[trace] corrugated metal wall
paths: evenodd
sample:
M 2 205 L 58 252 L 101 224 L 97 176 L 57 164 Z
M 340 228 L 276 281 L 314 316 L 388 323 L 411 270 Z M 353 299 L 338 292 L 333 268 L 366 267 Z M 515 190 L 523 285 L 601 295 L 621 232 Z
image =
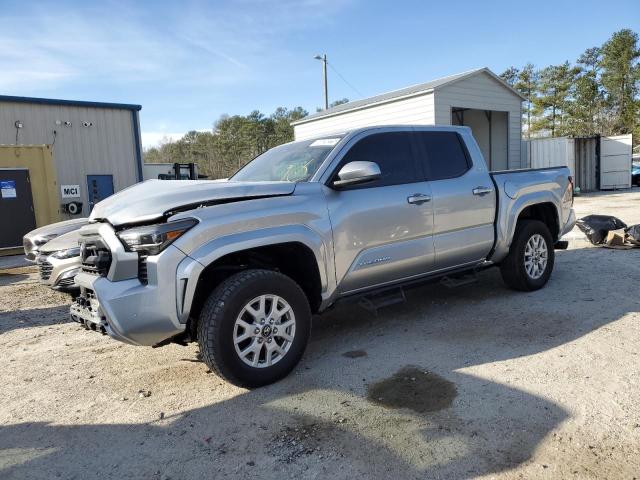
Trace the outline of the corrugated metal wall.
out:
M 530 168 L 544 168 L 558 166 L 567 166 L 574 176 L 575 167 L 574 138 L 559 137 L 555 138 L 533 139 L 528 142 L 528 158 Z
M 16 144 L 16 132 L 18 145 L 51 145 L 56 165 L 58 184 L 80 185 L 83 214 L 88 215 L 87 175 L 105 174 L 113 176 L 114 189 L 117 191 L 138 182 L 137 151 L 140 142 L 135 139 L 133 122 L 138 120 L 137 112 L 125 109 L 22 103 L 2 101 L 0 105 L 0 144 Z M 17 120 L 24 126 L 19 129 L 14 128 Z M 91 126 L 84 127 L 83 122 L 90 122 Z M 64 123 L 70 121 L 70 127 Z
M 598 173 L 598 137 L 588 137 L 584 138 L 574 138 L 575 154 L 575 164 L 576 166 L 574 184 L 585 192 L 597 190 L 599 187 L 597 179 Z
M 599 170 L 599 156 L 598 137 L 585 137 L 579 138 L 557 137 L 555 138 L 547 138 L 526 140 L 522 140 L 521 163 L 531 168 L 542 168 L 556 166 L 568 166 L 574 178 L 574 185 L 584 192 L 599 190 L 598 174 Z

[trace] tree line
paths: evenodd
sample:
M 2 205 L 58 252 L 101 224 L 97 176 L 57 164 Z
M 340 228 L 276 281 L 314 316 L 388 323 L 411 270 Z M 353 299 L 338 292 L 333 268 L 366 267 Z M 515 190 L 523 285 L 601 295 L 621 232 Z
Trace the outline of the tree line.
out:
M 521 67 L 509 67 L 500 76 L 526 98 L 523 107 L 523 132 L 525 137 L 610 135 L 634 133 L 634 145 L 640 141 L 640 52 L 638 34 L 627 28 L 613 34 L 602 46 L 588 48 L 573 64 L 568 61 L 561 64 L 538 68 L 529 63 Z M 210 132 L 191 131 L 175 142 L 166 141 L 162 145 L 145 150 L 145 163 L 195 162 L 201 173 L 211 178 L 226 178 L 256 156 L 270 148 L 294 139 L 291 123 L 309 115 L 302 107 L 288 108 L 281 107 L 268 116 L 256 110 L 247 115 L 221 116 Z M 345 98 L 332 102 L 332 107 L 349 101 Z
M 561 64 L 537 68 L 529 62 L 521 68 L 511 66 L 500 75 L 526 98 L 523 108 L 523 132 L 525 137 L 558 136 L 589 136 L 597 134 L 610 135 L 634 133 L 634 145 L 640 140 L 640 101 L 639 97 L 640 73 L 638 34 L 626 28 L 613 34 L 603 45 L 586 49 L 573 64 L 567 61 Z
M 230 116 L 224 115 L 216 122 L 212 131 L 189 131 L 180 139 L 173 142 L 167 141 L 159 146 L 145 150 L 143 160 L 147 163 L 197 163 L 200 173 L 213 179 L 228 177 L 253 158 L 272 147 L 291 141 L 293 137 L 293 128 L 290 123 L 306 116 L 308 112 L 301 107 L 290 109 L 280 107 L 268 117 L 256 110 L 245 116 L 239 115 Z
M 196 163 L 200 173 L 212 179 L 229 177 L 249 161 L 270 148 L 294 140 L 294 135 L 291 123 L 308 115 L 308 112 L 301 107 L 290 109 L 280 107 L 268 117 L 256 110 L 247 115 L 221 116 L 211 131 L 190 131 L 177 141 L 164 141 L 160 146 L 146 149 L 144 153 L 144 163 Z M 330 104 L 331 107 L 348 102 L 348 99 L 344 98 Z

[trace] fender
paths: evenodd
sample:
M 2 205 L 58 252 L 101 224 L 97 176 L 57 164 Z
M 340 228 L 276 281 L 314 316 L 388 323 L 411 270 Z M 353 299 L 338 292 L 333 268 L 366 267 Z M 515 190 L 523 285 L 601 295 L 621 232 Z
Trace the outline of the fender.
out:
M 510 245 L 514 235 L 518 219 L 521 213 L 528 207 L 539 204 L 548 203 L 552 204 L 559 227 L 562 229 L 562 225 L 557 206 L 560 199 L 555 195 L 553 191 L 535 191 L 519 195 L 514 198 L 509 197 L 506 193 L 501 192 L 499 200 L 499 211 L 497 212 L 496 227 L 496 244 L 494 252 L 489 260 L 496 262 L 501 261 L 509 252 Z
M 181 323 L 186 323 L 191 308 L 197 285 L 197 281 L 205 268 L 220 258 L 226 255 L 254 248 L 293 242 L 301 243 L 310 249 L 314 254 L 320 277 L 322 298 L 324 302 L 336 288 L 335 276 L 329 275 L 334 269 L 329 263 L 333 260 L 328 249 L 319 233 L 304 225 L 286 225 L 237 233 L 217 238 L 206 243 L 195 250 L 178 265 L 176 281 L 176 294 L 178 314 Z

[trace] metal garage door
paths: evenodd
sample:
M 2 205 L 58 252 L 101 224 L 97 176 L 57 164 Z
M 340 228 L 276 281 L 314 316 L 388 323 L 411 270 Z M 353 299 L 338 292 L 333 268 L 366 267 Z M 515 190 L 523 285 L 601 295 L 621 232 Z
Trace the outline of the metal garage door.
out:
M 600 189 L 605 190 L 610 189 L 631 188 L 632 135 L 629 134 L 609 137 L 601 137 L 600 142 Z
M 0 169 L 0 226 L 0 248 L 22 247 L 22 237 L 36 227 L 31 187 L 28 169 Z

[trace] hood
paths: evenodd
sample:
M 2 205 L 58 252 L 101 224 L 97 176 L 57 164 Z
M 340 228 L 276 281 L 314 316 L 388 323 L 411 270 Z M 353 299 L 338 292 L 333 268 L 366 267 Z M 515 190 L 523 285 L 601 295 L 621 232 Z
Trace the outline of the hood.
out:
M 80 233 L 79 229 L 59 236 L 50 241 L 44 245 L 40 248 L 40 252 L 45 254 L 49 254 L 57 251 L 64 250 L 76 247 L 79 245 Z
M 187 210 L 203 205 L 261 197 L 291 195 L 296 187 L 294 182 L 241 182 L 204 180 L 198 181 L 176 180 L 148 180 L 125 189 L 96 204 L 90 216 L 91 221 L 105 220 L 115 226 L 131 223 L 147 222 L 160 219 L 170 212 L 178 210 Z

